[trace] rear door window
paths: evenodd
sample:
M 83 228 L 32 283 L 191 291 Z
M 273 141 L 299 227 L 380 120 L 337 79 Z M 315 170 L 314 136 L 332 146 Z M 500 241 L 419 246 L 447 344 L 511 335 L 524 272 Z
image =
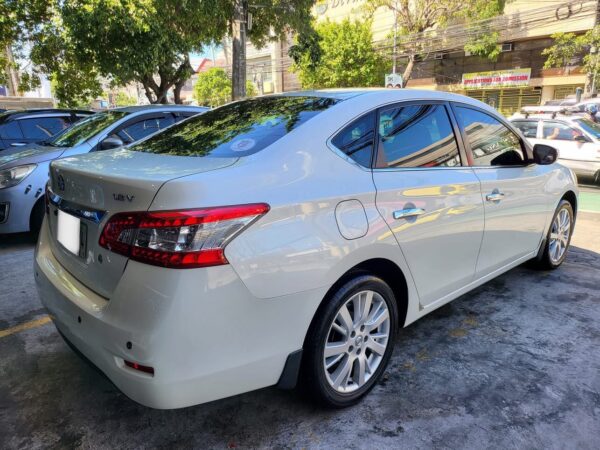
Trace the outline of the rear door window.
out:
M 514 126 L 520 130 L 526 138 L 530 138 L 535 139 L 537 136 L 538 121 L 534 121 L 528 120 L 530 121 L 516 121 L 512 122 Z
M 17 121 L 12 121 L 4 124 L 0 126 L 0 138 L 5 139 L 23 139 L 23 134 L 19 125 Z
M 120 138 L 127 144 L 135 142 L 161 130 L 175 123 L 175 119 L 171 114 L 160 117 L 146 118 L 126 126 L 117 133 Z
M 376 167 L 380 168 L 403 167 L 452 167 L 461 165 L 458 146 L 445 106 L 440 104 L 415 104 L 405 106 L 401 105 L 382 110 L 379 115 L 378 127 L 379 131 L 379 139 L 377 161 Z
M 330 98 L 301 96 L 273 96 L 245 100 L 232 103 L 193 117 L 172 127 L 167 130 L 133 146 L 130 150 L 153 153 L 197 157 L 210 156 L 229 157 L 246 156 L 260 151 L 338 102 L 339 100 Z
M 373 144 L 375 133 L 376 112 L 371 112 L 357 119 L 347 126 L 334 137 L 331 141 L 333 145 L 359 164 L 365 167 L 370 167 L 373 150 Z

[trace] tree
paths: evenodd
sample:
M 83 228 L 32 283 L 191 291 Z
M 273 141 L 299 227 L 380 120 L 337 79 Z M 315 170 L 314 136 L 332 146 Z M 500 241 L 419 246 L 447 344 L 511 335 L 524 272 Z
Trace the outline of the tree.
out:
M 367 0 L 365 6 L 366 11 L 371 14 L 380 8 L 384 8 L 394 13 L 398 24 L 398 32 L 402 38 L 399 46 L 408 60 L 403 75 L 403 83 L 407 83 L 411 76 L 417 56 L 424 52 L 424 48 L 427 42 L 417 34 L 438 29 L 441 33 L 449 23 L 459 21 L 468 22 L 473 19 L 484 18 L 495 10 L 502 11 L 504 6 L 504 0 L 373 0 Z M 489 42 L 487 47 L 480 52 L 484 53 L 490 50 Z
M 189 52 L 197 52 L 226 26 L 226 22 L 220 19 L 220 12 L 214 8 L 214 1 L 192 0 L 181 1 L 171 0 L 63 0 L 57 4 L 61 25 L 53 29 L 36 50 L 36 61 L 52 71 L 57 71 L 56 42 L 65 39 L 68 45 L 62 51 L 60 61 L 66 61 L 69 68 L 81 68 L 78 74 L 72 74 L 74 79 L 85 79 L 90 71 L 104 78 L 114 85 L 126 85 L 132 82 L 140 82 L 150 103 L 167 103 L 167 92 L 172 89 L 176 104 L 181 102 L 180 91 L 193 72 L 189 58 Z
M 566 68 L 576 62 L 577 57 L 582 55 L 583 69 L 587 76 L 585 91 L 595 93 L 596 89 L 596 81 L 597 77 L 600 72 L 600 59 L 599 55 L 600 47 L 600 26 L 596 26 L 584 34 L 579 36 L 572 33 L 556 33 L 550 36 L 554 39 L 554 44 L 542 51 L 542 55 L 547 57 L 543 68 Z
M 310 36 L 304 41 L 298 38 L 296 45 L 292 47 L 290 54 L 294 60 L 292 70 L 298 73 L 303 88 L 355 87 L 360 86 L 380 86 L 384 83 L 385 61 L 373 47 L 370 19 L 362 22 L 346 19 L 341 22 L 324 21 L 315 25 L 315 34 Z
M 463 48 L 465 52 L 488 59 L 495 62 L 501 54 L 501 47 L 499 43 L 500 33 L 492 28 L 492 23 L 485 21 L 482 25 L 476 26 L 476 32 L 469 39 Z M 475 22 L 485 19 L 490 19 L 499 16 L 503 11 L 507 0 L 478 0 L 473 8 L 467 9 L 464 14 L 466 22 L 466 27 Z
M 34 39 L 44 25 L 49 22 L 52 16 L 53 0 L 0 0 L 0 83 L 8 86 L 10 95 L 16 95 L 20 92 L 28 90 L 39 86 L 40 81 L 33 67 L 21 67 L 17 61 L 24 57 L 26 43 Z
M 215 107 L 226 103 L 230 101 L 232 97 L 232 82 L 226 71 L 221 68 L 211 68 L 199 75 L 194 87 L 194 96 L 200 105 Z M 248 97 L 256 95 L 256 89 L 251 81 L 246 81 L 246 92 Z
M 583 45 L 582 39 L 573 33 L 560 33 L 551 34 L 551 38 L 555 41 L 553 45 L 543 50 L 541 54 L 546 57 L 544 68 L 553 68 L 558 67 L 565 68 L 572 64 L 573 60 L 577 54 L 581 52 Z

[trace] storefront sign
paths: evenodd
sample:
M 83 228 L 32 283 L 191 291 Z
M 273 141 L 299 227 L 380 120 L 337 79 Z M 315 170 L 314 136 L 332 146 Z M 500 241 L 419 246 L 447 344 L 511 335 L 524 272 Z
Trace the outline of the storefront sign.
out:
M 531 74 L 531 68 L 526 68 L 524 69 L 517 69 L 493 71 L 472 73 L 465 73 L 462 77 L 462 84 L 465 89 L 503 88 L 504 87 L 523 87 L 529 85 Z

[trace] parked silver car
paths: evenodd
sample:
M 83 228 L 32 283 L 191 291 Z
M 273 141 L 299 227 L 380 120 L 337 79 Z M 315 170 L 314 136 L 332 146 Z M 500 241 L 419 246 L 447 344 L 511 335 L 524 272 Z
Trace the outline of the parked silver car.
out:
M 79 122 L 42 144 L 33 144 L 0 153 L 0 234 L 33 231 L 39 230 L 43 216 L 44 209 L 43 192 L 47 181 L 50 162 L 58 158 L 103 150 L 111 149 L 130 144 L 186 118 L 207 110 L 207 108 L 170 105 L 155 105 L 120 108 L 95 114 Z
M 555 162 L 557 150 L 540 144 L 533 148 L 492 108 L 471 98 L 441 92 L 396 89 L 303 92 L 255 98 L 225 105 L 183 122 L 127 148 L 62 159 L 51 164 L 47 212 L 35 254 L 35 277 L 39 294 L 58 330 L 132 399 L 155 408 L 184 407 L 272 385 L 294 387 L 299 374 L 318 400 L 337 407 L 354 404 L 377 383 L 388 363 L 399 329 L 525 261 L 533 260 L 544 268 L 557 268 L 566 257 L 577 209 L 577 188 L 573 172 Z

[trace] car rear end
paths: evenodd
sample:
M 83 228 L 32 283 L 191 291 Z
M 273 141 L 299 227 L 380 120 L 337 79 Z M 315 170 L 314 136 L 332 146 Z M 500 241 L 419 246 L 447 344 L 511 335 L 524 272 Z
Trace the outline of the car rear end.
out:
M 187 156 L 199 132 L 195 117 L 137 145 L 153 151 L 120 150 L 92 153 L 52 162 L 47 197 L 47 212 L 36 249 L 35 276 L 41 299 L 60 333 L 98 367 L 127 395 L 139 403 L 156 408 L 185 407 L 278 383 L 289 354 L 301 348 L 308 324 L 327 287 L 277 296 L 258 296 L 237 273 L 227 254 L 227 246 L 253 227 L 261 227 L 279 200 L 277 190 L 248 189 L 256 179 L 262 179 L 261 166 L 250 157 L 262 138 L 266 146 L 274 140 L 262 132 L 280 128 L 284 134 L 293 127 L 275 119 L 271 105 L 265 105 L 264 114 L 268 117 L 256 140 L 238 135 L 238 140 L 210 157 Z M 255 250 L 239 244 L 236 258 L 243 259 Z M 225 178 L 233 188 L 219 191 L 218 187 Z M 218 131 L 211 125 L 207 133 L 212 143 Z M 193 136 L 189 143 L 180 138 L 187 129 Z M 232 133 L 232 125 L 222 130 L 227 139 Z M 280 107 L 287 111 L 293 101 L 288 100 Z M 239 129 L 256 131 L 258 127 L 243 127 Z M 221 117 L 224 123 L 230 124 L 232 119 Z M 166 134 L 166 150 L 161 143 Z

